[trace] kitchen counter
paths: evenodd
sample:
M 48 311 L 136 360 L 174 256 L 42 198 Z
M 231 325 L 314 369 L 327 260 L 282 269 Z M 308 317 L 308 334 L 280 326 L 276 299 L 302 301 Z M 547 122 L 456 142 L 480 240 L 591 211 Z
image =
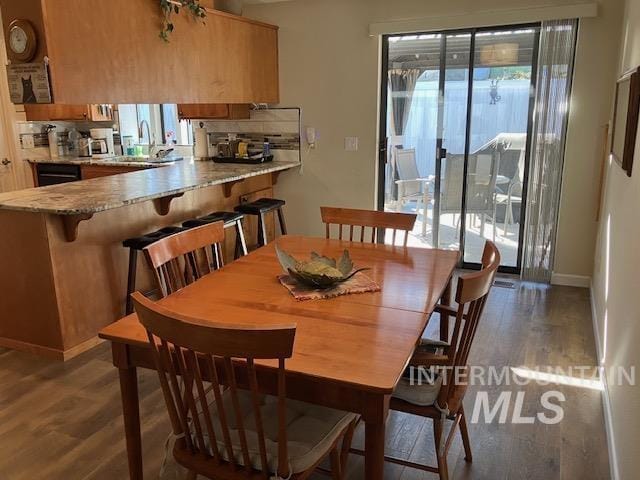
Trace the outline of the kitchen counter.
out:
M 69 359 L 98 344 L 97 332 L 124 315 L 130 256 L 122 241 L 170 226 L 178 226 L 187 220 L 201 217 L 215 211 L 232 211 L 240 203 L 273 196 L 279 173 L 300 166 L 298 161 L 283 159 L 260 165 L 217 164 L 212 162 L 187 159 L 171 165 L 67 183 L 0 194 L 0 230 L 7 234 L 0 235 L 0 263 L 3 273 L 0 277 L 0 305 L 0 346 L 17 349 L 60 360 Z M 143 255 L 138 255 L 136 289 L 146 292 L 156 289 L 153 273 L 146 264 Z M 241 223 L 249 249 L 257 247 L 258 221 L 248 214 Z M 226 229 L 223 253 L 226 262 L 233 261 L 236 237 L 235 229 Z M 268 215 L 265 223 L 269 242 L 276 236 L 273 215 Z
M 28 158 L 27 161 L 31 164 L 55 164 L 78 165 L 92 165 L 122 167 L 161 167 L 171 165 L 176 165 L 177 161 L 154 162 L 146 161 L 149 157 L 120 156 L 103 158 L 89 157 L 65 156 L 54 158 Z M 180 161 L 190 160 L 190 158 L 186 158 Z
M 278 172 L 300 166 L 299 162 L 280 160 L 258 165 L 223 164 L 186 158 L 173 164 L 154 164 L 155 167 L 161 166 L 165 168 L 154 168 L 118 175 L 5 193 L 0 195 L 0 209 L 45 213 L 59 215 L 71 215 L 92 214 L 133 204 L 181 194 L 188 191 L 231 182 L 236 182 L 255 176 Z M 85 159 L 81 161 L 93 161 L 105 166 L 104 159 Z M 69 162 L 82 160 L 64 159 Z M 135 164 L 143 167 L 140 161 Z M 118 165 L 125 166 L 121 161 Z M 44 163 L 48 161 L 38 161 Z

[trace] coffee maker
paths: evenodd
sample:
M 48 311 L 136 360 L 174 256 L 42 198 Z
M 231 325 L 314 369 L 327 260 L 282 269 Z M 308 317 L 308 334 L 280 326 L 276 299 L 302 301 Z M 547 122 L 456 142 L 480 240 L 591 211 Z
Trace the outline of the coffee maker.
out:
M 91 145 L 91 153 L 94 158 L 106 158 L 115 156 L 115 151 L 113 129 L 111 128 L 94 128 L 90 129 Z

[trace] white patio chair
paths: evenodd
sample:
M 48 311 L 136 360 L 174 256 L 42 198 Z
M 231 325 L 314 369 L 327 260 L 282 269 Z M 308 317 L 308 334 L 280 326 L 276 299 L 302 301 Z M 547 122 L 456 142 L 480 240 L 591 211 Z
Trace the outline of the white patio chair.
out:
M 422 236 L 426 236 L 427 212 L 427 208 L 432 198 L 429 192 L 429 185 L 433 182 L 433 178 L 425 177 L 421 177 L 417 168 L 415 151 L 414 147 L 409 149 L 396 149 L 395 155 L 396 165 L 398 193 L 396 208 L 397 211 L 401 211 L 406 202 L 413 201 L 417 202 L 416 211 L 419 211 L 421 203 L 423 210 Z

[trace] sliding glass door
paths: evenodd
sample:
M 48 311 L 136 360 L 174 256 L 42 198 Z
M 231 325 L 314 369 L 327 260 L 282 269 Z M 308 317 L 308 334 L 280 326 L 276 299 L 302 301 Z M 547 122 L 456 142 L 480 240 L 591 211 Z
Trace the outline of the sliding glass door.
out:
M 528 141 L 532 116 L 539 26 L 525 26 L 385 37 L 383 47 L 383 70 L 381 133 L 379 207 L 389 211 L 413 212 L 419 216 L 409 244 L 416 246 L 461 249 L 464 266 L 472 267 L 479 264 L 485 239 L 495 240 L 502 253 L 503 270 L 516 272 L 520 269 L 521 236 L 525 213 L 526 177 L 529 152 Z

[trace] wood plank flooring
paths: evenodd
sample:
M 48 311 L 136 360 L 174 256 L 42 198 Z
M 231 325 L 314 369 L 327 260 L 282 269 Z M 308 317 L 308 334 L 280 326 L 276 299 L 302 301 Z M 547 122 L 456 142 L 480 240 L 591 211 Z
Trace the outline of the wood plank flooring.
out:
M 55 363 L 18 352 L 0 349 L 0 480 L 121 480 L 128 479 L 117 374 L 111 362 L 109 345 L 104 344 L 65 364 Z M 609 465 L 600 392 L 579 387 L 527 385 L 523 387 L 471 387 L 464 404 L 470 416 L 477 391 L 486 389 L 493 400 L 504 390 L 525 391 L 524 416 L 540 411 L 540 394 L 549 389 L 563 391 L 565 419 L 557 425 L 480 423 L 469 425 L 474 461 L 469 465 L 463 460 L 462 446 L 458 435 L 449 453 L 450 477 L 457 480 L 542 479 L 546 480 L 609 479 Z M 474 365 L 535 367 L 550 365 L 563 367 L 597 365 L 587 290 L 567 287 L 550 287 L 516 283 L 514 289 L 494 287 L 478 332 L 469 362 Z M 164 452 L 164 445 L 169 429 L 164 404 L 155 372 L 139 371 L 145 479 L 157 479 Z M 405 415 L 391 414 L 387 431 L 387 452 L 392 455 L 435 465 L 431 421 Z M 392 480 L 437 479 L 436 475 L 387 464 L 385 478 Z M 347 480 L 364 479 L 362 458 L 351 455 Z M 362 447 L 362 430 L 354 441 L 356 446 Z M 437 332 L 437 321 L 432 321 L 428 331 Z M 313 480 L 328 477 L 316 475 Z

